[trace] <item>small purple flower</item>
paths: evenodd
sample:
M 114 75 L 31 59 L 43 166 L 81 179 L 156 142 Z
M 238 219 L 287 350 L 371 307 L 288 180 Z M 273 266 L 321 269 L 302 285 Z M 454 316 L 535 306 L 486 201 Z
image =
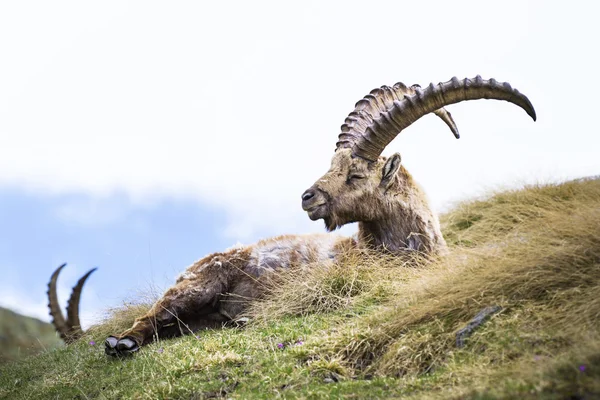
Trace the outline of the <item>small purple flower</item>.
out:
M 580 365 L 579 367 L 579 371 L 582 372 L 584 372 L 586 370 L 586 366 L 584 365 Z
M 277 346 L 278 349 L 283 349 L 285 347 L 283 343 L 278 343 Z
M 162 354 L 164 350 L 163 348 L 160 348 L 156 351 L 161 354 Z
M 97 343 L 95 341 L 91 340 L 90 342 L 89 340 L 89 345 L 92 346 L 93 346 Z
M 300 339 L 294 344 L 299 345 L 303 345 L 303 341 Z

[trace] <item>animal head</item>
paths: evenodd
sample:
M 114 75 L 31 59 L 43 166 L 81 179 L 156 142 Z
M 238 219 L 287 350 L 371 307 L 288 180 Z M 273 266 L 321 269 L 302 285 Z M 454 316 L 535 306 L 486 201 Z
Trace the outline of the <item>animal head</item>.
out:
M 382 212 L 389 209 L 392 204 L 415 203 L 415 192 L 419 192 L 408 173 L 401 165 L 401 156 L 397 153 L 388 158 L 381 156 L 382 151 L 399 133 L 424 115 L 434 113 L 446 123 L 456 138 L 459 138 L 458 129 L 451 115 L 443 106 L 467 100 L 486 99 L 506 100 L 522 108 L 535 120 L 536 114 L 531 102 L 522 94 L 508 84 L 491 79 L 486 81 L 479 76 L 473 79 L 459 80 L 455 77 L 446 83 L 432 84 L 423 89 L 416 85 L 409 87 L 400 82 L 392 87 L 384 86 L 374 90 L 358 102 L 343 124 L 329 171 L 302 194 L 302 206 L 311 220 L 323 219 L 328 230 L 333 230 L 347 223 L 360 221 L 369 222 L 382 218 Z
M 379 209 L 384 206 L 385 192 L 397 185 L 397 173 L 400 168 L 400 154 L 395 154 L 388 159 L 381 157 L 372 162 L 359 157 L 353 157 L 351 149 L 343 148 L 334 153 L 329 171 L 324 175 L 309 189 L 302 196 L 303 207 L 311 220 L 323 219 L 328 230 L 333 230 L 347 223 L 359 221 L 369 221 L 374 219 Z

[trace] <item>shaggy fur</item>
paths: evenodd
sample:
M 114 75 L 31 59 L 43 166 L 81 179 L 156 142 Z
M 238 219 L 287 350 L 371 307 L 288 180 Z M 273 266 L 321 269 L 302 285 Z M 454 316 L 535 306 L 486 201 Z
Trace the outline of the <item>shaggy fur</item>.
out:
M 258 298 L 264 293 L 266 281 L 270 274 L 296 266 L 332 262 L 342 250 L 356 245 L 354 239 L 325 234 L 286 235 L 260 241 L 254 245 L 238 247 L 222 253 L 215 253 L 207 256 L 190 266 L 178 278 L 175 285 L 166 291 L 162 298 L 157 301 L 146 314 L 137 319 L 131 328 L 106 340 L 107 353 L 113 355 L 129 353 L 152 341 L 153 337 L 169 337 L 191 332 L 202 328 L 219 326 L 224 322 L 236 319 L 246 308 L 248 301 Z

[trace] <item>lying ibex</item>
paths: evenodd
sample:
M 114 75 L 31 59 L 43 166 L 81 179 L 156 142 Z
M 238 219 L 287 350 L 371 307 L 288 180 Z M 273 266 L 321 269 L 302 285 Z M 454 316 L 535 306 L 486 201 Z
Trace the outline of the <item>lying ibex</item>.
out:
M 175 285 L 126 331 L 106 339 L 105 348 L 107 355 L 122 355 L 134 352 L 157 336 L 169 336 L 234 319 L 244 311 L 247 301 L 259 297 L 262 292 L 261 278 L 294 265 L 330 261 L 347 248 L 363 247 L 394 253 L 410 250 L 431 254 L 443 252 L 446 246 L 437 219 L 421 189 L 402 165 L 399 153 L 387 158 L 380 156 L 385 147 L 404 129 L 423 116 L 432 112 L 441 118 L 458 138 L 458 131 L 452 117 L 443 107 L 463 100 L 484 99 L 506 100 L 521 107 L 535 120 L 535 110 L 527 98 L 509 85 L 477 76 L 473 79 L 455 79 L 422 89 L 417 85 L 408 87 L 401 83 L 376 89 L 359 101 L 342 126 L 330 170 L 302 195 L 302 206 L 312 220 L 323 219 L 327 230 L 332 231 L 350 222 L 359 222 L 357 239 L 325 234 L 284 236 L 260 241 L 256 244 L 210 255 L 193 264 L 177 280 Z M 77 316 L 78 300 L 85 276 L 74 289 L 69 305 L 67 322 L 62 316 L 56 300 L 55 286 L 59 268 L 53 275 L 49 286 L 50 308 L 57 329 L 63 338 L 74 338 L 82 333 Z

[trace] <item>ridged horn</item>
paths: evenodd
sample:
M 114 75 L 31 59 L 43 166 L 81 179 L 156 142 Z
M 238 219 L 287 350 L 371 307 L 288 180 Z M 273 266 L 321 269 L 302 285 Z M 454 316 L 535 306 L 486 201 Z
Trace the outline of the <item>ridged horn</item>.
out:
M 66 262 L 56 269 L 52 275 L 49 283 L 47 292 L 49 300 L 48 306 L 50 310 L 50 315 L 52 318 L 52 322 L 60 336 L 63 340 L 67 341 L 69 336 L 69 328 L 65 320 L 59 305 L 56 290 L 56 285 L 59 273 L 66 266 Z
M 48 293 L 50 314 L 52 317 L 52 322 L 60 336 L 66 343 L 71 343 L 80 337 L 83 333 L 80 323 L 79 314 L 79 306 L 80 298 L 84 283 L 87 279 L 97 268 L 94 268 L 86 273 L 73 288 L 72 293 L 68 302 L 67 311 L 67 320 L 64 318 L 58 302 L 57 291 L 57 280 L 61 270 L 67 265 L 64 263 L 55 270 L 51 277 L 48 287 Z
M 355 109 L 346 119 L 341 128 L 342 132 L 339 136 L 339 140 L 336 145 L 336 150 L 345 147 L 350 147 L 357 137 L 362 136 L 369 125 L 383 113 L 393 107 L 395 101 L 399 101 L 403 99 L 407 96 L 414 95 L 420 87 L 417 83 L 409 87 L 399 81 L 393 87 L 383 86 L 372 91 L 355 105 Z M 433 113 L 445 122 L 456 138 L 459 138 L 459 132 L 457 126 L 449 112 L 442 107 Z
M 454 135 L 456 139 L 460 139 L 460 135 L 456 124 L 452 117 L 451 113 L 443 107 L 432 112 L 445 122 Z M 411 89 L 413 89 L 413 93 L 409 93 L 412 95 L 417 90 L 415 89 L 420 89 L 420 85 L 416 84 L 411 85 Z
M 351 148 L 353 155 L 371 161 L 375 161 L 384 149 L 401 131 L 426 114 L 434 112 L 443 119 L 441 115 L 445 111 L 440 111 L 444 106 L 467 100 L 486 99 L 492 99 L 508 101 L 524 109 L 535 122 L 536 114 L 532 104 L 527 97 L 511 87 L 509 83 L 496 81 L 495 79 L 485 80 L 478 75 L 473 79 L 466 78 L 461 81 L 454 77 L 449 81 L 435 85 L 431 84 L 424 89 L 414 87 L 414 94 L 405 94 L 403 98 L 395 100 L 391 106 L 386 101 L 384 105 L 370 94 L 356 104 L 355 110 L 348 116 L 340 134 L 336 150 L 340 148 Z M 401 83 L 397 83 L 394 87 L 407 87 Z M 449 123 L 445 121 L 452 130 L 453 121 Z
M 77 284 L 73 287 L 71 296 L 70 296 L 67 307 L 67 325 L 70 327 L 71 335 L 76 335 L 74 336 L 80 337 L 83 333 L 81 326 L 79 315 L 79 306 L 81 293 L 86 280 L 97 268 L 93 268 L 86 273 L 83 277 L 81 277 Z

